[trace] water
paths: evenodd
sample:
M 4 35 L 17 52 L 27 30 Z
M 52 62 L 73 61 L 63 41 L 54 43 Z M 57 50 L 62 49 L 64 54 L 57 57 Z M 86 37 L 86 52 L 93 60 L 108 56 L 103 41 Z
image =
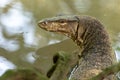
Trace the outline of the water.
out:
M 50 68 L 53 63 L 52 62 L 52 58 L 53 54 L 48 53 L 49 51 L 54 52 L 55 48 L 53 46 L 52 50 L 48 47 L 46 48 L 45 46 L 55 43 L 57 43 L 61 41 L 66 39 L 66 37 L 52 33 L 47 32 L 41 29 L 37 26 L 37 22 L 42 19 L 47 17 L 51 17 L 56 15 L 59 14 L 71 14 L 88 15 L 93 16 L 97 18 L 104 24 L 108 31 L 110 35 L 112 42 L 112 44 L 117 56 L 117 59 L 120 60 L 120 26 L 119 28 L 120 22 L 120 5 L 119 7 L 120 1 L 118 0 L 110 0 L 108 1 L 102 0 L 55 0 L 53 1 L 49 0 L 0 0 L 0 75 L 1 75 L 8 69 L 13 69 L 17 67 L 34 67 L 38 68 L 41 72 L 46 73 L 46 71 Z M 66 47 L 67 46 L 62 46 L 63 51 Z M 67 43 L 63 45 L 68 45 Z M 38 49 L 41 48 L 43 49 Z

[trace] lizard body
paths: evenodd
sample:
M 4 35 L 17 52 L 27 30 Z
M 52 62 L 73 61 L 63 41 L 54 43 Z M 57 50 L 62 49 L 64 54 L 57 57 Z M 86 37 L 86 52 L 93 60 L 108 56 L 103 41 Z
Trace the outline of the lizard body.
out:
M 114 65 L 115 55 L 112 51 L 112 49 L 108 34 L 105 29 L 101 22 L 96 19 L 92 17 L 86 16 L 82 16 L 74 15 L 72 16 L 61 16 L 50 18 L 44 19 L 39 22 L 39 26 L 44 29 L 51 32 L 55 32 L 63 34 L 71 38 L 80 48 L 81 52 L 80 57 L 81 55 L 80 64 L 79 62 L 78 67 L 71 76 L 72 76 L 72 79 L 79 80 L 86 80 L 98 74 L 104 69 L 107 67 L 112 65 L 113 63 Z M 104 79 L 107 80 L 113 80 L 113 78 L 111 76 L 110 79 Z

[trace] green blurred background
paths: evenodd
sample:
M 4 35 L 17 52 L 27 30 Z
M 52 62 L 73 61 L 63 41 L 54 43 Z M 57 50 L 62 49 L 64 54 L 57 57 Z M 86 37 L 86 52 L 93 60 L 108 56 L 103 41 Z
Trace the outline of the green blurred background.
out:
M 48 32 L 41 29 L 37 26 L 38 21 L 44 18 L 50 17 L 63 14 L 74 15 L 72 14 L 83 15 L 89 15 L 95 17 L 101 21 L 105 26 L 109 33 L 112 41 L 112 45 L 116 53 L 118 61 L 119 59 L 120 61 L 119 55 L 120 57 L 120 0 L 0 0 L 0 75 L 2 75 L 6 70 L 11 69 L 18 68 L 33 67 L 38 69 L 41 73 L 46 74 L 46 73 L 52 65 L 52 56 L 58 51 L 64 50 L 68 52 L 68 53 L 73 51 L 74 49 L 75 51 L 76 46 L 71 40 L 64 41 L 63 40 L 69 39 L 67 37 L 53 33 Z M 63 41 L 62 43 L 58 43 L 62 41 Z M 54 44 L 57 43 L 59 44 Z M 53 44 L 55 45 L 50 45 Z

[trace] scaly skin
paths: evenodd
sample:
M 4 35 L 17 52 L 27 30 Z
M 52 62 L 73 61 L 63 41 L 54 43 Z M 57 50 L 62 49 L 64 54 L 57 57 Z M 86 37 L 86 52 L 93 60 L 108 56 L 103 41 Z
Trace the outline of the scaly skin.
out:
M 81 58 L 79 62 L 78 68 L 75 70 L 74 74 L 71 74 L 72 78 L 72 79 L 79 80 L 85 80 L 89 79 L 94 76 L 95 76 L 101 72 L 102 72 L 102 70 L 109 66 L 110 66 L 115 63 L 116 58 L 115 60 L 115 55 L 112 51 L 112 49 L 108 34 L 105 29 L 103 25 L 96 19 L 92 17 L 86 16 L 82 16 L 75 15 L 71 16 L 61 16 L 50 18 L 45 19 L 40 21 L 39 24 L 40 27 L 48 31 L 55 32 L 57 32 L 65 35 L 69 37 L 79 46 L 80 46 L 81 54 Z M 114 80 L 113 76 L 110 76 L 103 80 Z

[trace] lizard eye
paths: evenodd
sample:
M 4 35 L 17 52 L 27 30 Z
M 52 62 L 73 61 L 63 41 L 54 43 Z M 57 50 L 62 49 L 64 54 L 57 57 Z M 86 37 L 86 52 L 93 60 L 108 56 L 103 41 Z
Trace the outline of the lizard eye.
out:
M 60 23 L 65 23 L 65 21 L 61 20 Z

